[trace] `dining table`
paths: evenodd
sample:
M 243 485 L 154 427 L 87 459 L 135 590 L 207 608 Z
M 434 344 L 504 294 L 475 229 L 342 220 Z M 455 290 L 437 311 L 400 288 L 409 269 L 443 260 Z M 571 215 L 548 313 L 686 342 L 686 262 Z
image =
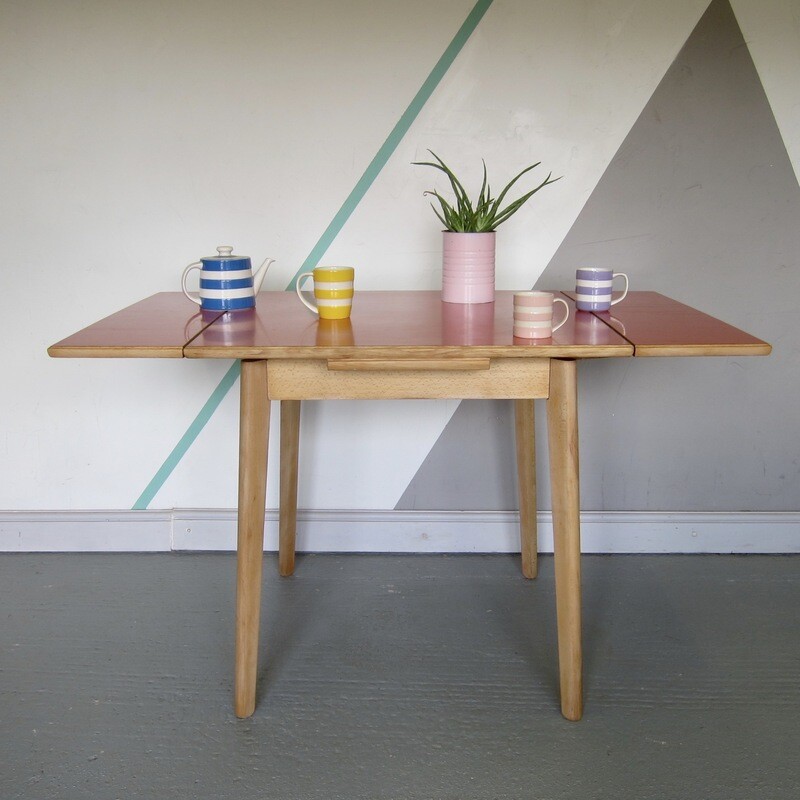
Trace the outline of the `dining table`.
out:
M 547 339 L 520 339 L 513 336 L 513 291 L 497 291 L 493 302 L 473 304 L 443 303 L 439 291 L 355 291 L 350 318 L 341 320 L 320 319 L 299 302 L 293 291 L 259 292 L 254 308 L 226 312 L 200 310 L 178 291 L 157 293 L 84 328 L 48 348 L 50 356 L 66 358 L 240 359 L 239 450 L 234 688 L 234 713 L 242 719 L 252 715 L 256 707 L 268 443 L 272 401 L 280 401 L 279 575 L 290 576 L 295 568 L 298 475 L 301 405 L 304 401 L 379 399 L 500 399 L 513 401 L 518 486 L 521 572 L 529 580 L 537 576 L 536 473 L 534 442 L 535 400 L 545 400 L 550 467 L 560 700 L 562 715 L 576 721 L 583 715 L 583 684 L 578 409 L 578 365 L 582 360 L 689 356 L 732 357 L 769 354 L 771 345 L 708 314 L 654 291 L 633 291 L 606 312 L 577 311 L 573 292 L 554 292 L 569 304 L 568 321 Z

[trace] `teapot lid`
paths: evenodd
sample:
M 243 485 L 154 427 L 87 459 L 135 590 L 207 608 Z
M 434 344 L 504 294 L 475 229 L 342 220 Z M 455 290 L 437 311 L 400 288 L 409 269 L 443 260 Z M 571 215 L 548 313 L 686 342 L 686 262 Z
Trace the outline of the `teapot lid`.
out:
M 228 245 L 220 245 L 217 249 L 217 254 L 214 256 L 207 256 L 207 258 L 214 258 L 218 259 L 223 258 L 243 258 L 246 256 L 235 256 L 230 254 L 233 253 L 233 248 Z
M 233 248 L 227 245 L 221 245 L 217 250 L 217 255 L 213 256 L 205 256 L 199 260 L 202 262 L 203 269 L 209 269 L 214 271 L 221 270 L 234 271 L 239 269 L 243 270 L 247 270 L 251 269 L 249 256 L 232 256 Z
M 218 264 L 221 266 L 225 265 L 228 269 L 232 269 L 237 261 L 242 261 L 241 269 L 248 269 L 250 262 L 250 256 L 236 256 L 232 255 L 234 249 L 228 245 L 222 245 L 217 248 L 217 254 L 214 256 L 205 256 L 200 259 L 204 264 Z

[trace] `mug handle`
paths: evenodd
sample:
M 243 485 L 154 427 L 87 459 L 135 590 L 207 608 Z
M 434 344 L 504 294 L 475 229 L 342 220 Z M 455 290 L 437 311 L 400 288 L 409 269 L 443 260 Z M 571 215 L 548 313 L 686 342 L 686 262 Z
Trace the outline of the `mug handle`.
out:
M 297 279 L 295 288 L 298 297 L 304 305 L 317 315 L 319 313 L 317 306 L 307 300 L 301 293 L 301 285 L 306 278 L 313 277 L 313 272 L 307 272 L 301 274 Z
M 625 282 L 625 287 L 621 296 L 611 302 L 610 305 L 613 305 L 622 301 L 626 296 L 628 292 L 629 284 L 627 275 L 624 273 L 612 273 L 612 280 L 618 277 L 623 277 Z
M 554 298 L 553 304 L 555 307 L 555 303 L 563 303 L 567 312 L 563 320 L 556 325 L 552 327 L 552 333 L 554 333 L 559 329 L 565 324 L 569 317 L 569 306 L 566 301 L 560 298 Z
M 201 305 L 201 298 L 191 295 L 188 291 L 186 285 L 186 280 L 189 272 L 195 269 L 201 269 L 202 265 L 201 262 L 194 262 L 186 267 L 182 276 L 182 290 L 187 298 L 198 305 Z

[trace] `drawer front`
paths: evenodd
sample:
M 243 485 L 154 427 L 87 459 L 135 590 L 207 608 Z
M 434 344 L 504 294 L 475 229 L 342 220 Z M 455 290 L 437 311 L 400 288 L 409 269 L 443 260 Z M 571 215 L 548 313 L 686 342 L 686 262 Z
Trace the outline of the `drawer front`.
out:
M 503 399 L 546 398 L 549 393 L 549 358 L 503 358 L 467 360 L 456 368 L 457 358 L 452 363 L 440 364 L 430 360 L 376 361 L 361 360 L 345 364 L 341 361 L 282 359 L 270 360 L 268 364 L 268 392 L 270 399 L 467 399 L 497 398 Z

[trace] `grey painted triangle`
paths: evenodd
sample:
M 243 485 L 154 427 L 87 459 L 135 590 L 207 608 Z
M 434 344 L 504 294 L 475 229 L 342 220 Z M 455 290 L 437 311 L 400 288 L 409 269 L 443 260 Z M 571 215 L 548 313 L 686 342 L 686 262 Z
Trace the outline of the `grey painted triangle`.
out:
M 800 326 L 796 323 L 800 289 L 800 189 L 754 65 L 728 1 L 713 0 L 637 120 L 536 286 L 570 289 L 578 265 L 610 266 L 629 275 L 632 288 L 660 291 L 721 318 L 777 345 L 767 359 L 653 359 L 582 363 L 580 369 L 582 508 L 589 510 L 786 510 L 800 508 L 800 419 L 795 406 L 800 387 Z M 511 404 L 476 402 L 461 404 L 397 504 L 397 509 L 506 509 L 515 501 Z M 549 497 L 542 447 L 538 447 L 541 496 Z
M 513 410 L 510 402 L 470 400 L 461 402 L 399 501 L 395 508 L 407 510 L 512 510 L 517 508 L 516 478 L 513 433 Z

